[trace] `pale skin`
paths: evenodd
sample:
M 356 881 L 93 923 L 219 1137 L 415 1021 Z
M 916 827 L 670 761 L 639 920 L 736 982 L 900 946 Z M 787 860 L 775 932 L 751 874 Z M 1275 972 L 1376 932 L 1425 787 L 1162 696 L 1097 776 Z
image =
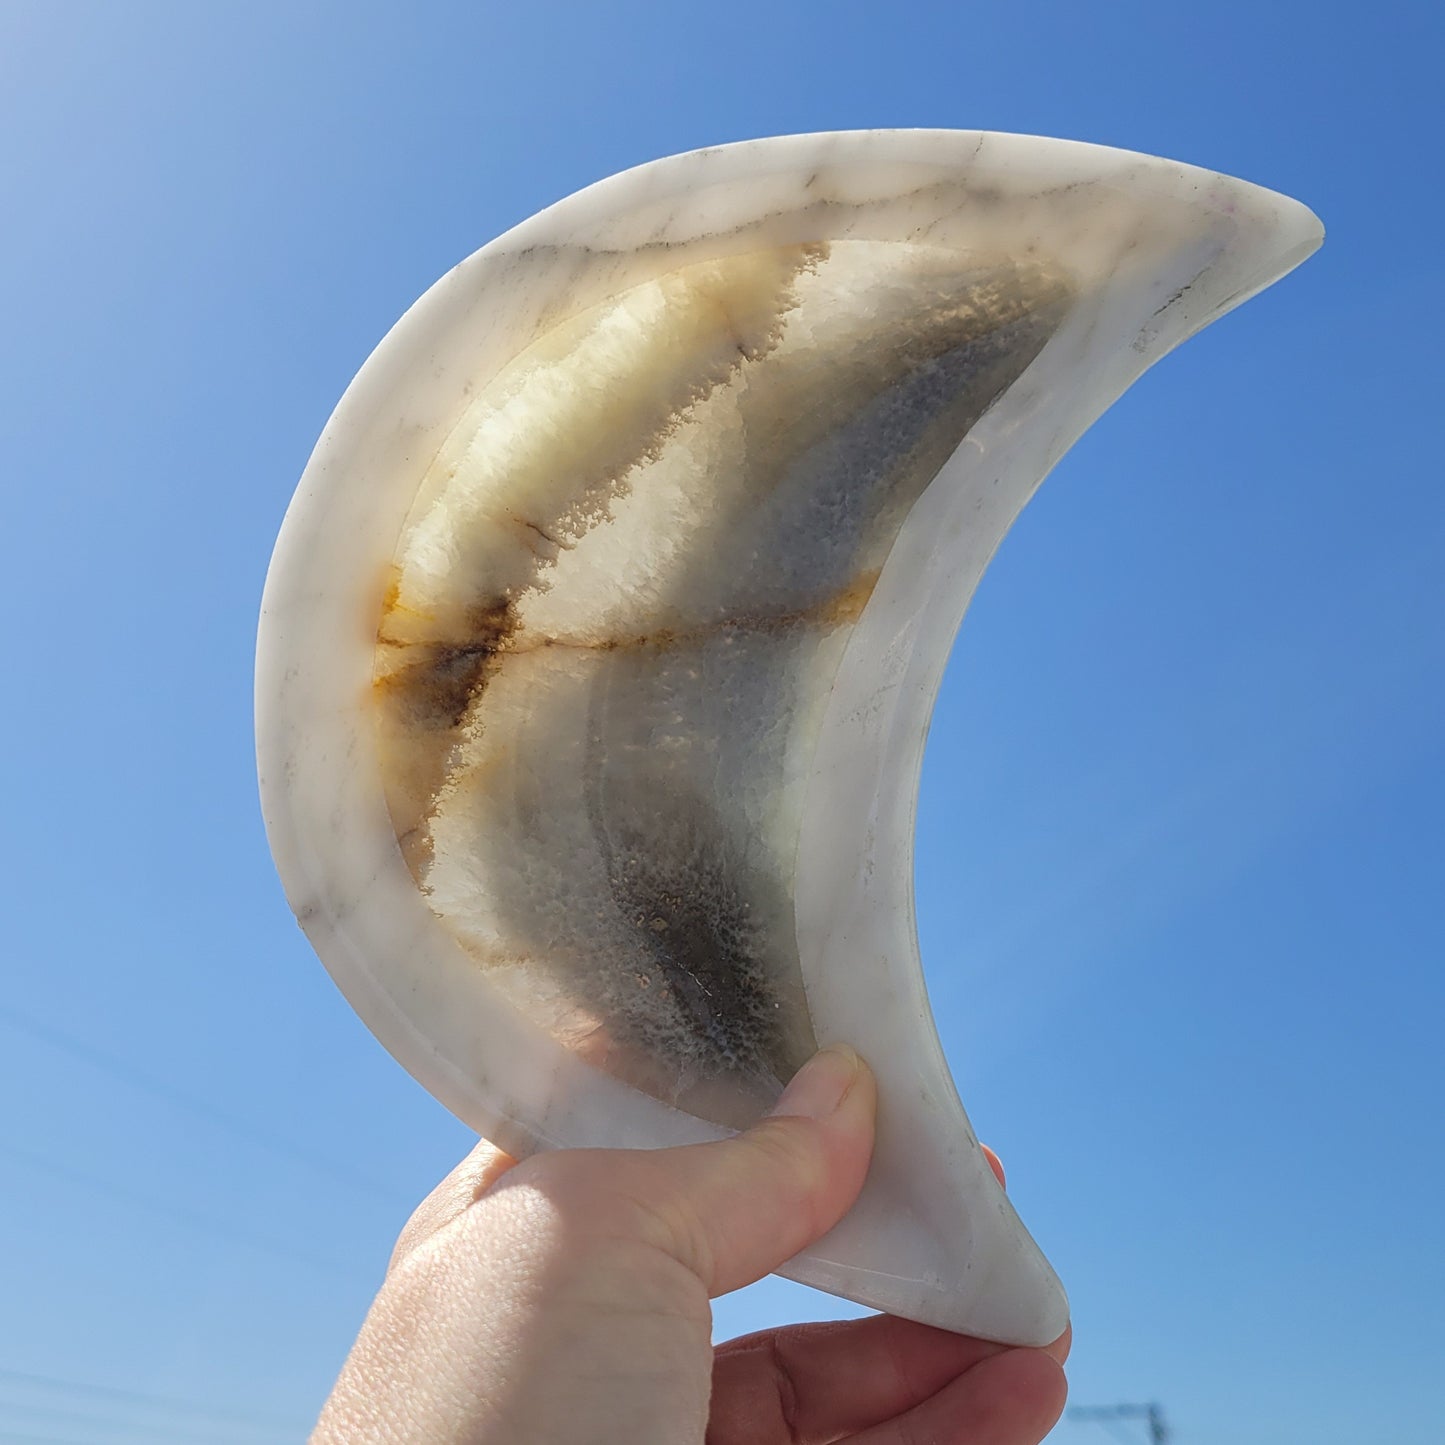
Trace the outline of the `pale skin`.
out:
M 654 1151 L 561 1151 L 518 1163 L 484 1142 L 423 1203 L 401 1234 L 386 1277 L 312 1437 L 312 1445 L 836 1445 L 1037 1445 L 1063 1410 L 1068 1333 L 1046 1349 L 1005 1348 L 886 1316 L 768 1331 L 712 1347 L 710 1299 L 760 1278 L 823 1234 L 847 1210 L 861 1186 L 872 1148 L 875 1101 L 873 1077 L 854 1052 L 838 1047 L 817 1055 L 788 1088 L 772 1116 L 742 1135 L 717 1143 Z

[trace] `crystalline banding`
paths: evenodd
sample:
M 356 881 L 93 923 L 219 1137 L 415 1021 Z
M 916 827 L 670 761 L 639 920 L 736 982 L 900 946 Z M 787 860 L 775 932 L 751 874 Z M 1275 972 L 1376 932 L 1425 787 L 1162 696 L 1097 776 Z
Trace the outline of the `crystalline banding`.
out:
M 897 244 L 838 243 L 753 254 L 682 269 L 568 323 L 530 348 L 477 398 L 424 481 L 401 544 L 378 635 L 376 694 L 390 809 L 410 865 L 436 913 L 524 1012 L 594 1062 L 652 1093 L 728 1123 L 746 1122 L 815 1047 L 793 936 L 791 877 L 811 745 L 842 649 L 908 512 L 980 416 L 1020 376 L 1060 324 L 1073 298 L 1067 278 L 1041 267 Z

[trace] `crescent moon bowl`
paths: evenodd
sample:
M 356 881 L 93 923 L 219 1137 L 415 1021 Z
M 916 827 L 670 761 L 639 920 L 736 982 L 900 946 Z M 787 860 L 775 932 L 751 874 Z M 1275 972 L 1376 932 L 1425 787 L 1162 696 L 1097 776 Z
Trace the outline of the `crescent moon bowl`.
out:
M 673 156 L 590 186 L 482 248 L 419 299 L 361 369 L 326 428 L 287 513 L 266 583 L 256 668 L 258 756 L 265 821 L 289 902 L 337 984 L 388 1049 L 458 1116 L 513 1154 L 566 1146 L 655 1147 L 716 1137 L 757 1119 L 820 1043 L 848 1041 L 871 1063 L 881 1089 L 877 1152 L 865 1190 L 846 1219 L 785 1272 L 876 1308 L 1007 1343 L 1046 1344 L 1068 1321 L 1064 1290 L 991 1175 L 954 1088 L 928 1007 L 913 923 L 912 832 L 924 738 L 949 649 L 981 573 L 1014 518 L 1067 447 L 1149 364 L 1313 252 L 1323 233 L 1307 208 L 1262 188 L 1172 162 L 1071 142 L 981 133 L 900 131 L 786 137 Z

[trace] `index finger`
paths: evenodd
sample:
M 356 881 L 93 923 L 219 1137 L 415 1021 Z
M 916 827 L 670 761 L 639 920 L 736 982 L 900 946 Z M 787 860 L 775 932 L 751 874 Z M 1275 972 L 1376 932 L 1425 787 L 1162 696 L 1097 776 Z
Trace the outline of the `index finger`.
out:
M 858 1320 L 791 1327 L 746 1336 L 718 1347 L 715 1355 L 711 1417 L 706 1445 L 822 1445 L 896 1417 L 926 1401 L 978 1363 L 1016 1348 L 968 1337 L 891 1316 L 874 1316 Z M 1061 1364 L 1069 1352 L 1069 1330 L 1044 1351 Z

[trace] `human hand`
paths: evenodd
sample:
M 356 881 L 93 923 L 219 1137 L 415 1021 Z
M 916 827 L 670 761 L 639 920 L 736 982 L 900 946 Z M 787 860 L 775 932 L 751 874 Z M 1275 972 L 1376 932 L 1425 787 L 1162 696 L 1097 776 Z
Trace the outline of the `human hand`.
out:
M 768 1331 L 712 1348 L 710 1299 L 760 1278 L 824 1234 L 845 1213 L 861 1188 L 872 1146 L 876 1089 L 871 1074 L 850 1049 L 828 1049 L 792 1081 L 772 1115 L 744 1134 L 716 1143 L 653 1151 L 563 1150 L 518 1162 L 483 1143 L 425 1201 L 401 1234 L 390 1268 L 312 1438 L 312 1445 L 827 1445 L 1037 1445 L 1063 1410 L 1068 1334 L 1044 1351 L 998 1346 L 886 1316 Z

